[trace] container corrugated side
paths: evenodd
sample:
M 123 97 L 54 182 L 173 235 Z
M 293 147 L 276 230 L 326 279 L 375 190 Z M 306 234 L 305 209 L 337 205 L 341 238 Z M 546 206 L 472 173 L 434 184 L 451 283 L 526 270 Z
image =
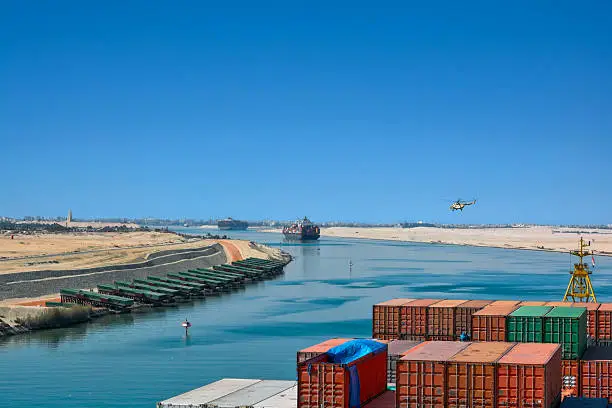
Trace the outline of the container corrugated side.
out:
M 433 408 L 446 408 L 446 376 L 448 360 L 471 344 L 470 342 L 432 342 L 428 341 L 420 344 L 409 351 L 398 361 L 397 366 L 396 396 L 398 408 L 426 407 Z
M 566 390 L 568 396 L 569 395 L 578 396 L 580 392 L 580 360 L 565 360 L 565 359 L 561 361 L 561 367 L 562 389 Z M 568 382 L 567 386 L 563 386 L 563 379 L 566 377 L 573 377 L 574 385 L 572 388 Z
M 492 305 L 487 306 L 472 315 L 472 329 L 471 338 L 475 341 L 506 341 L 506 317 L 519 307 L 516 305 L 506 304 L 508 305 L 500 305 L 496 306 Z
M 467 302 L 467 300 L 444 300 L 434 304 L 429 307 L 428 316 L 428 320 L 427 337 L 434 337 L 445 338 L 449 340 L 453 340 L 455 336 L 455 330 L 456 308 L 460 305 Z
M 253 408 L 297 408 L 297 385 L 294 386 L 271 397 L 255 404 Z
M 409 339 L 403 336 L 427 336 L 428 312 L 430 306 L 442 300 L 440 299 L 419 299 L 404 305 L 400 306 L 400 338 Z
M 388 343 L 388 353 L 387 376 L 387 383 L 396 385 L 396 371 L 397 361 L 407 352 L 414 347 L 422 342 L 417 341 L 395 340 Z
M 591 398 L 606 398 L 612 404 L 612 347 L 606 346 L 597 346 L 593 347 L 589 347 L 584 354 L 580 363 L 580 396 Z
M 207 385 L 187 392 L 158 403 L 157 408 L 188 408 L 201 405 L 210 402 L 239 390 L 255 384 L 262 380 L 251 379 L 223 379 Z
M 612 340 L 612 303 L 602 303 L 597 311 L 597 340 Z
M 550 311 L 553 307 L 541 306 L 522 306 L 506 317 L 507 341 L 514 342 L 530 342 L 543 343 L 544 321 L 544 315 Z
M 495 342 L 475 342 L 449 359 L 446 378 L 447 388 L 446 407 L 451 408 L 477 407 L 486 408 L 495 408 L 497 393 L 497 361 L 513 347 L 515 343 Z
M 375 338 L 381 335 L 394 335 L 396 339 L 399 337 L 400 329 L 400 306 L 407 304 L 415 300 L 415 299 L 402 299 L 394 299 L 373 305 L 372 333 Z
M 506 407 L 529 408 L 535 407 L 551 408 L 558 404 L 561 392 L 561 346 L 556 344 L 545 344 L 519 343 L 499 359 L 497 371 L 497 407 Z
M 458 339 L 463 333 L 471 335 L 472 329 L 472 315 L 476 312 L 481 310 L 492 302 L 488 300 L 471 300 L 467 302 L 460 305 L 456 307 L 455 326 L 455 335 Z
M 587 344 L 586 312 L 584 309 L 565 307 L 554 307 L 544 318 L 544 342 L 549 343 L 557 343 L 562 345 L 562 359 L 579 359 L 585 351 Z
M 202 408 L 223 408 L 250 407 L 273 396 L 286 391 L 297 385 L 295 381 L 274 380 L 263 380 L 254 384 L 199 406 Z

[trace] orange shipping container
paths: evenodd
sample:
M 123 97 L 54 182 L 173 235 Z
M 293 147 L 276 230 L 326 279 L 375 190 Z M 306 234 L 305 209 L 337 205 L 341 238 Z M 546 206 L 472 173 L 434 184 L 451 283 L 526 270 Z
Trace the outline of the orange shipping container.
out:
M 418 407 L 441 408 L 446 408 L 446 377 L 447 361 L 456 354 L 472 344 L 468 342 L 424 342 L 408 351 L 397 363 L 397 375 L 396 392 L 398 408 L 414 408 Z
M 550 301 L 552 302 L 547 302 L 546 301 L 545 306 L 558 307 L 570 307 L 572 306 L 572 302 L 554 301 Z
M 297 352 L 297 364 L 309 359 L 316 357 L 326 352 L 332 348 L 336 346 L 340 345 L 352 339 L 340 338 L 333 338 L 320 343 L 309 347 L 304 349 Z
M 518 305 L 511 305 L 499 305 L 498 306 L 490 305 L 477 312 L 472 315 L 472 329 L 471 338 L 475 341 L 506 341 L 506 317 L 511 313 L 518 308 Z
M 497 406 L 502 407 L 531 408 L 535 407 L 550 408 L 558 403 L 561 391 L 561 345 L 554 344 L 519 343 L 499 359 L 497 371 Z
M 587 309 L 587 333 L 589 337 L 595 340 L 598 339 L 598 331 L 597 333 L 598 325 L 598 312 L 600 308 L 601 304 L 597 303 L 575 303 L 572 307 L 583 307 Z
M 612 340 L 612 303 L 602 303 L 596 313 L 597 317 L 597 334 L 597 340 Z
M 372 330 L 374 338 L 380 335 L 394 335 L 398 338 L 400 326 L 400 306 L 414 301 L 416 299 L 393 299 L 388 301 L 376 304 L 373 307 L 373 318 L 372 322 L 373 326 Z
M 612 348 L 607 346 L 595 346 L 587 349 L 580 362 L 580 384 L 581 396 L 588 398 L 607 398 L 610 403 L 612 403 Z
M 493 342 L 484 342 L 482 343 L 473 343 L 450 359 L 448 363 L 447 374 L 447 407 L 452 408 L 474 407 L 485 408 L 495 408 L 496 395 L 497 361 L 509 350 L 513 347 L 515 343 Z
M 378 341 L 389 342 L 389 341 L 398 340 L 399 338 L 399 336 L 395 334 L 376 334 L 372 337 Z
M 397 361 L 406 353 L 411 349 L 421 343 L 417 341 L 396 340 L 388 343 L 388 355 L 387 378 L 387 383 L 396 385 L 396 371 Z
M 580 377 L 579 373 L 580 365 L 580 360 L 561 360 L 561 369 L 562 389 L 566 392 L 567 396 L 574 396 L 578 397 L 580 392 Z M 563 384 L 563 379 L 567 377 L 573 377 L 573 387 L 568 382 L 567 386 Z
M 405 336 L 427 336 L 428 311 L 430 306 L 441 301 L 438 299 L 419 299 L 404 305 L 400 306 L 400 339 L 418 340 L 418 338 L 406 338 Z
M 521 301 L 511 300 L 498 300 L 490 303 L 491 306 L 517 306 L 520 302 Z
M 323 406 L 331 408 L 349 408 L 351 385 L 351 371 L 356 371 L 359 379 L 359 403 L 364 404 L 386 391 L 387 387 L 386 375 L 387 361 L 387 346 L 381 343 L 377 344 L 384 346 L 379 350 L 365 355 L 348 363 L 334 363 L 330 361 L 330 356 L 326 353 L 312 359 L 302 362 L 298 367 L 298 408 L 319 408 Z
M 541 301 L 523 301 L 519 303 L 519 307 L 526 306 L 545 306 L 547 302 Z
M 472 330 L 472 314 L 480 310 L 491 303 L 491 301 L 485 300 L 472 300 L 457 306 L 456 310 L 455 323 L 455 336 L 458 338 L 462 333 L 471 334 Z
M 427 335 L 436 337 L 440 336 L 448 340 L 453 340 L 455 333 L 455 326 L 456 308 L 460 305 L 467 302 L 467 300 L 444 300 L 434 304 L 429 308 L 428 315 L 428 328 Z

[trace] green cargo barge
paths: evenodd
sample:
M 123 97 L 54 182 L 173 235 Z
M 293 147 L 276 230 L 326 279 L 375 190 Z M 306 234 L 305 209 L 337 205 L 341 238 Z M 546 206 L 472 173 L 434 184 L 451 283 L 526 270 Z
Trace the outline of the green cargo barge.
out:
M 156 290 L 155 291 L 161 288 L 165 288 L 175 290 L 179 296 L 188 297 L 196 296 L 201 293 L 198 289 L 189 287 L 187 286 L 174 284 L 170 283 L 147 279 L 141 279 L 137 278 L 133 279 L 134 283 L 148 285 Z
M 246 277 L 247 276 L 234 273 L 221 271 L 216 271 L 213 269 L 208 269 L 198 268 L 194 271 L 196 272 L 206 274 L 213 276 L 219 276 L 232 279 L 234 281 L 240 283 L 245 283 L 246 281 Z
M 140 303 L 156 305 L 168 305 L 174 303 L 174 299 L 167 295 L 155 292 L 130 288 L 131 287 L 119 287 L 111 285 L 101 284 L 97 287 L 100 294 L 107 294 L 130 298 Z
M 206 277 L 223 281 L 227 284 L 239 286 L 237 285 L 244 285 L 244 280 L 238 279 L 236 277 L 232 277 L 225 275 L 221 273 L 200 271 L 198 270 L 188 270 L 188 274 L 189 273 L 200 276 Z
M 83 305 L 90 305 L 96 307 L 103 307 L 115 311 L 126 311 L 133 307 L 134 303 L 133 299 L 108 294 L 104 294 L 78 289 L 61 289 L 60 291 L 61 303 L 73 303 Z
M 144 283 L 146 284 L 136 282 L 118 281 L 114 281 L 115 286 L 120 287 L 127 287 L 135 289 L 143 290 L 167 295 L 175 299 L 179 298 L 180 299 L 184 298 L 179 293 L 179 291 L 171 289 L 161 287 L 157 287 Z
M 202 293 L 206 292 L 208 290 L 206 285 L 199 283 L 168 277 L 148 276 L 146 279 L 160 282 L 174 284 L 180 286 L 184 286 L 192 288 Z M 167 275 L 170 276 L 171 274 Z
M 223 272 L 227 271 L 237 273 L 241 273 L 246 276 L 253 280 L 260 280 L 264 279 L 264 275 L 265 275 L 262 271 L 248 268 L 234 266 L 226 265 L 219 265 L 213 267 L 214 270 L 223 271 Z

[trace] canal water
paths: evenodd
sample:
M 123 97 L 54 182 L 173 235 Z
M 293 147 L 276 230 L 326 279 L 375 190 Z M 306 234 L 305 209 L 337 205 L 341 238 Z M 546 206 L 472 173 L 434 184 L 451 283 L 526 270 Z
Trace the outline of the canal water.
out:
M 224 377 L 275 379 L 295 379 L 295 352 L 330 337 L 365 337 L 371 335 L 372 304 L 396 297 L 423 297 L 465 299 L 506 299 L 561 300 L 569 278 L 570 255 L 530 251 L 345 239 L 323 239 L 313 244 L 294 244 L 283 242 L 281 235 L 250 232 L 229 232 L 232 237 L 254 240 L 281 247 L 295 257 L 282 278 L 249 286 L 243 290 L 186 305 L 146 313 L 107 317 L 71 328 L 38 332 L 0 340 L 0 401 L 6 407 L 121 407 L 154 408 L 156 402 Z M 599 257 L 593 277 L 595 289 L 600 301 L 612 301 L 612 262 L 610 258 Z M 193 323 L 188 338 L 179 324 L 186 318 Z M 185 232 L 199 232 L 203 230 L 181 230 Z

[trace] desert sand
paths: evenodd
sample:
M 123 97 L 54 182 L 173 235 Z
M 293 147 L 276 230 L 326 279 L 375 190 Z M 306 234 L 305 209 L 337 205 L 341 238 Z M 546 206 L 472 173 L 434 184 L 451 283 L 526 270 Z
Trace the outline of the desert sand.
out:
M 436 243 L 475 246 L 567 252 L 578 248 L 580 236 L 593 242 L 590 249 L 595 251 L 595 254 L 612 256 L 612 230 L 567 228 L 544 226 L 534 226 L 532 227 L 510 228 L 439 228 L 427 227 L 405 228 L 365 228 L 339 227 L 321 228 L 321 235 L 325 237 L 334 237 L 391 240 L 413 242 Z M 279 229 L 273 232 L 281 232 Z

